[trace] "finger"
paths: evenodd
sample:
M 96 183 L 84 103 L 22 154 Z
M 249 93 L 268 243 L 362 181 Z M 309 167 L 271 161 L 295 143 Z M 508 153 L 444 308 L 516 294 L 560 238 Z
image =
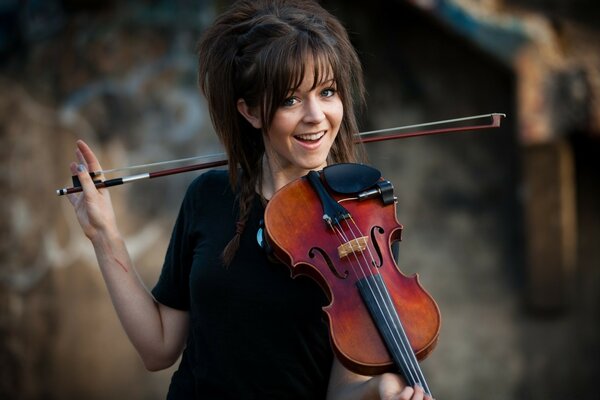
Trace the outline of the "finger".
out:
M 423 400 L 425 394 L 424 390 L 420 385 L 416 384 L 414 387 L 414 393 L 412 397 L 412 400 Z
M 80 159 L 80 163 L 85 164 L 89 170 L 93 172 L 97 171 L 101 171 L 102 169 L 98 160 L 94 153 L 88 145 L 82 140 L 78 140 L 76 143 L 78 152 L 80 153 L 83 159 L 83 163 Z
M 94 182 L 89 174 L 85 164 L 81 163 L 76 166 L 76 174 L 81 184 L 83 191 L 86 195 L 97 192 Z
M 83 164 L 75 162 L 73 162 L 69 165 L 70 171 L 73 176 L 77 176 L 80 183 L 85 179 L 84 177 L 80 176 L 80 173 L 78 169 L 81 166 L 83 166 Z M 70 201 L 73 206 L 77 206 L 81 198 L 82 193 L 72 193 L 68 195 L 67 196 L 68 200 Z M 89 178 L 89 174 L 85 173 L 83 174 Z
M 79 148 L 76 148 L 75 153 L 77 158 L 78 164 L 87 164 L 87 163 L 82 153 Z
M 72 194 L 67 195 L 67 198 L 72 205 L 76 207 L 77 201 L 77 199 L 80 197 L 76 194 L 72 193 Z M 71 175 L 73 175 L 73 176 L 77 175 L 77 168 L 78 164 L 76 162 L 72 162 L 69 167 L 70 169 Z
M 414 393 L 414 389 L 412 387 L 408 386 L 401 391 L 398 397 L 398 399 L 403 400 L 411 400 Z

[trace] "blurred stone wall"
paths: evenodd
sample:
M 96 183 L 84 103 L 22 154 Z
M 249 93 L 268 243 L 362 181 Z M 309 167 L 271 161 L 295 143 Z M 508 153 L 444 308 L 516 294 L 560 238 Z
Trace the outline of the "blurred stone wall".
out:
M 201 31 L 227 1 L 102 1 L 50 0 L 43 2 L 8 2 L 0 11 L 0 186 L 4 193 L 0 200 L 0 399 L 164 399 L 172 369 L 158 373 L 147 372 L 119 326 L 96 264 L 92 248 L 80 232 L 67 199 L 55 196 L 54 190 L 70 184 L 68 165 L 74 158 L 74 140 L 84 138 L 96 151 L 105 169 L 115 167 L 220 152 L 201 96 L 196 87 L 195 43 Z M 399 221 L 405 226 L 399 264 L 406 273 L 419 272 L 421 281 L 439 303 L 443 322 L 439 346 L 422 365 L 437 399 L 556 399 L 591 393 L 598 370 L 598 295 L 599 291 L 597 238 L 599 233 L 596 149 L 587 139 L 576 139 L 578 198 L 582 234 L 575 287 L 580 293 L 566 310 L 541 317 L 529 313 L 524 300 L 527 286 L 522 203 L 525 189 L 522 173 L 520 71 L 500 53 L 420 8 L 424 4 L 460 3 L 502 14 L 502 2 L 383 0 L 369 3 L 328 0 L 322 3 L 345 22 L 364 62 L 369 95 L 362 126 L 366 130 L 490 112 L 505 112 L 509 115 L 500 130 L 374 144 L 368 148 L 371 161 L 397 187 Z M 151 287 L 157 278 L 176 212 L 186 187 L 196 172 L 111 189 L 115 208 L 130 251 L 145 282 Z M 567 21 L 568 38 L 597 38 L 589 26 Z M 551 18 L 535 9 L 511 14 L 518 21 Z M 497 33 L 490 41 L 499 49 L 515 49 L 515 41 Z M 525 87 L 533 94 L 532 107 L 540 103 L 539 87 Z M 589 70 L 596 71 L 598 66 L 586 50 Z M 589 39 L 580 48 L 595 48 Z
M 92 146 L 105 168 L 219 152 L 203 100 L 197 89 L 195 43 L 204 24 L 213 18 L 213 5 L 200 2 L 65 2 L 18 2 L 2 10 L 4 19 L 14 21 L 16 32 L 3 25 L 4 44 L 0 74 L 1 177 L 2 197 L 0 286 L 0 399 L 76 399 L 163 398 L 172 372 L 147 373 L 120 327 L 99 272 L 92 249 L 79 228 L 67 199 L 55 195 L 55 189 L 70 185 L 68 164 L 75 159 L 75 139 L 82 138 Z M 113 195 L 120 225 L 138 269 L 149 287 L 156 281 L 175 215 L 186 187 L 194 176 L 189 174 L 115 189 Z

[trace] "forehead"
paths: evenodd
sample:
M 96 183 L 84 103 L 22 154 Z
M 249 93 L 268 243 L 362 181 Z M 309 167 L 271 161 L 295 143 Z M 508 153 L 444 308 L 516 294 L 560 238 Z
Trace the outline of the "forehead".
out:
M 335 73 L 333 68 L 326 55 L 322 54 L 323 55 L 313 55 L 306 57 L 302 63 L 297 63 L 295 68 L 293 68 L 289 75 L 290 83 L 289 88 L 294 89 L 301 88 L 312 89 L 324 83 L 335 80 Z
M 264 66 L 261 83 L 263 104 L 267 105 L 263 109 L 263 120 L 267 127 L 283 100 L 302 86 L 301 90 L 312 90 L 326 82 L 334 81 L 337 86 L 345 82 L 339 82 L 340 76 L 344 76 L 343 68 L 333 48 L 323 47 L 317 48 L 300 43 L 296 46 L 278 47 L 280 57 L 270 57 L 266 59 L 268 63 L 261 65 Z M 343 94 L 343 88 L 336 88 Z

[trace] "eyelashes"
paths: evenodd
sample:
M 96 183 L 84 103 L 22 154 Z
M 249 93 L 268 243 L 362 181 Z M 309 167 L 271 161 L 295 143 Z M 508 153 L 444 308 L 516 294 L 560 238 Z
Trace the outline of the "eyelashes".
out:
M 328 98 L 333 96 L 337 93 L 337 89 L 336 88 L 332 86 L 321 90 L 320 92 L 320 96 L 324 98 Z M 282 102 L 282 106 L 286 107 L 290 107 L 300 102 L 301 98 L 297 96 L 291 96 L 287 98 Z

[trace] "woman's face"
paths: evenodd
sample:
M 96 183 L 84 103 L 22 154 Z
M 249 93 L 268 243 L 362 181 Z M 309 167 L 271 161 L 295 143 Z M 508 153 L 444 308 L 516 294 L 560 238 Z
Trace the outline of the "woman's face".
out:
M 298 89 L 291 93 L 276 111 L 269 130 L 263 133 L 266 155 L 272 173 L 283 172 L 288 176 L 297 177 L 304 175 L 310 170 L 318 170 L 326 166 L 326 161 L 333 143 L 338 133 L 343 116 L 343 106 L 335 86 L 332 73 L 321 83 L 312 88 L 314 78 L 310 64 L 306 69 L 307 73 Z

